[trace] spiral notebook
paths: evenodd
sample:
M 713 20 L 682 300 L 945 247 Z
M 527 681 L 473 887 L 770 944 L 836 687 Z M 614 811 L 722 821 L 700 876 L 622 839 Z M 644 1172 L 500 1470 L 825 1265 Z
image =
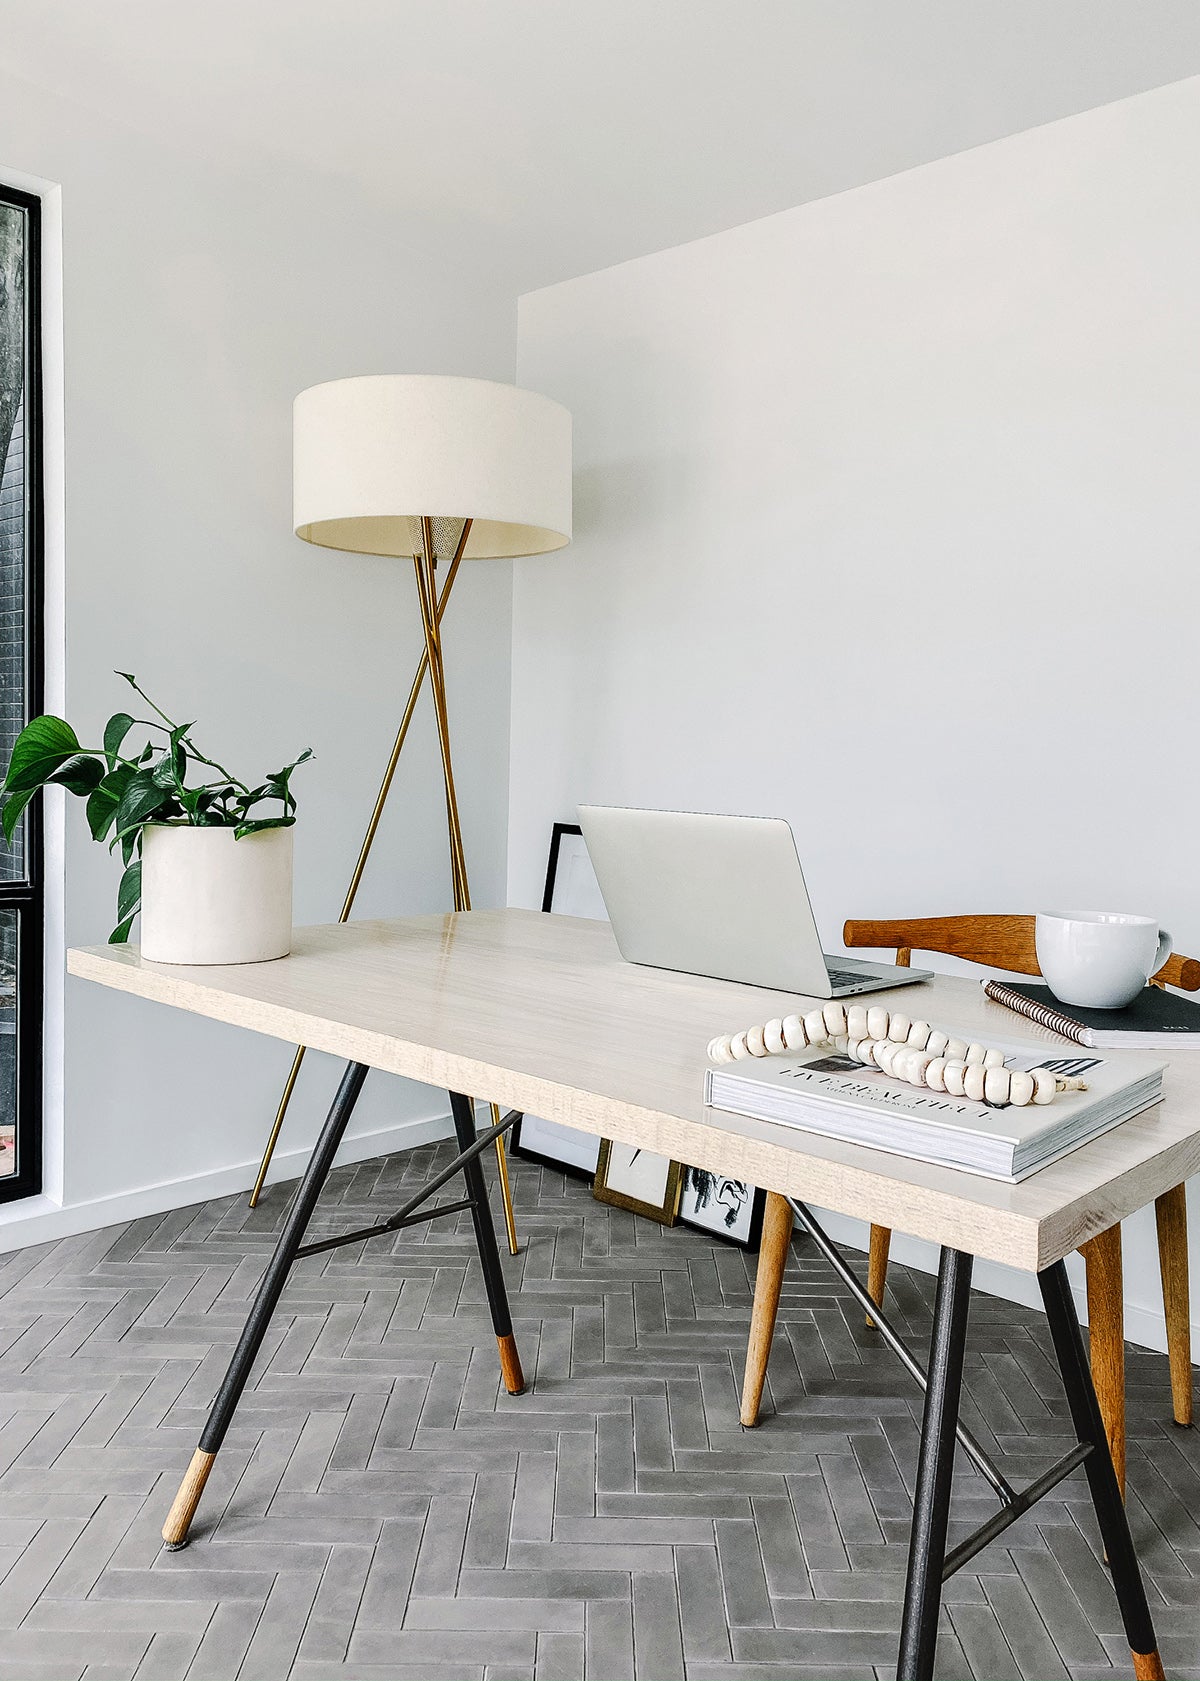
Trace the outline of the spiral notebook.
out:
M 1088 1048 L 1115 1049 L 1169 1049 L 1183 1044 L 1200 1049 L 1200 1004 L 1160 988 L 1147 986 L 1129 1005 L 1119 1010 L 1096 1010 L 1061 1003 L 1045 985 L 1005 982 L 992 979 L 983 983 L 985 996 L 1019 1014 Z

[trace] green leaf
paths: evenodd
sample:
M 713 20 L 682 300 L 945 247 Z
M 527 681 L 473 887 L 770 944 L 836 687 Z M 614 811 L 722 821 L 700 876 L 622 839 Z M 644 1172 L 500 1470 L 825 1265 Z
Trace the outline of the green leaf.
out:
M 273 818 L 248 820 L 238 824 L 235 830 L 235 839 L 240 839 L 250 834 L 272 829 L 294 826 L 296 820 L 292 815 Z
M 106 775 L 88 799 L 86 813 L 93 838 L 98 841 L 102 840 L 113 822 L 122 796 L 131 778 L 137 773 L 128 764 L 119 764 Z
M 18 793 L 10 792 L 3 796 L 2 815 L 3 831 L 6 842 L 10 845 L 24 809 L 37 792 L 35 787 Z
M 107 789 L 101 783 L 88 798 L 86 809 L 86 816 L 93 839 L 99 841 L 103 839 L 114 818 L 119 802 L 118 796 Z
M 262 785 L 251 792 L 243 801 L 243 810 L 247 810 L 262 799 L 278 799 L 283 803 L 285 814 L 293 812 L 297 803 L 290 791 L 290 777 L 296 768 L 313 757 L 313 751 L 309 747 L 298 758 L 269 776 Z
M 170 754 L 166 754 L 154 762 L 151 768 L 151 774 L 156 788 L 168 790 L 174 790 L 176 783 L 175 771 Z
M 80 796 L 89 795 L 98 786 L 104 775 L 104 765 L 100 759 L 86 754 L 77 754 L 70 757 L 44 779 L 46 783 L 62 785 L 70 792 Z
M 63 720 L 51 715 L 44 715 L 34 719 L 23 729 L 15 742 L 4 782 L 4 790 L 12 792 L 35 790 L 45 782 L 51 773 L 80 750 L 80 744 L 72 727 Z
M 126 923 L 135 915 L 140 905 L 142 865 L 140 859 L 130 863 L 123 873 L 118 891 L 117 912 L 119 922 Z
M 127 867 L 138 850 L 140 844 L 141 830 L 135 827 L 119 837 L 123 862 Z
M 116 760 L 125 737 L 135 721 L 130 714 L 120 712 L 111 716 L 105 727 L 103 737 L 103 746 L 110 772 L 115 768 Z
M 108 940 L 108 944 L 116 944 L 125 942 L 128 938 L 133 919 L 132 915 L 113 929 Z
M 169 797 L 156 781 L 152 770 L 139 769 L 130 778 L 121 796 L 115 818 L 116 836 L 122 836 L 130 829 L 139 827 L 161 808 L 170 804 Z

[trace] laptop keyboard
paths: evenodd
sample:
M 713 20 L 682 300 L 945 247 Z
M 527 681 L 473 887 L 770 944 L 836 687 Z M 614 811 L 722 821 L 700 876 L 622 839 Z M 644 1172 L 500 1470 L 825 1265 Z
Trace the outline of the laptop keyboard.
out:
M 827 965 L 828 974 L 831 985 L 835 987 L 844 987 L 858 985 L 869 978 L 860 971 L 849 971 L 838 968 L 832 965 Z

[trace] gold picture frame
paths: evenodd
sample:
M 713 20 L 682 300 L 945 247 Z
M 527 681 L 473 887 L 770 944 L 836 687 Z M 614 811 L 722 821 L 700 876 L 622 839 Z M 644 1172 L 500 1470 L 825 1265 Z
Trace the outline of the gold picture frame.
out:
M 677 1218 L 683 1183 L 683 1165 L 650 1152 L 602 1138 L 593 1185 L 593 1195 L 598 1200 L 651 1219 L 665 1226 L 673 1226 Z

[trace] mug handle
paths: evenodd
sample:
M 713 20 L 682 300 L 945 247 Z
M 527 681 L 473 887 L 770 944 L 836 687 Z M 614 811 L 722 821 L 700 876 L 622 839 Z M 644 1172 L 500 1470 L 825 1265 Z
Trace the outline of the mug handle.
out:
M 1169 932 L 1160 929 L 1159 942 L 1151 973 L 1151 978 L 1156 975 L 1165 963 L 1170 955 L 1172 947 L 1172 937 Z

